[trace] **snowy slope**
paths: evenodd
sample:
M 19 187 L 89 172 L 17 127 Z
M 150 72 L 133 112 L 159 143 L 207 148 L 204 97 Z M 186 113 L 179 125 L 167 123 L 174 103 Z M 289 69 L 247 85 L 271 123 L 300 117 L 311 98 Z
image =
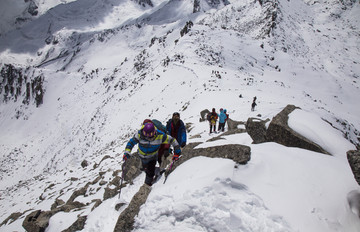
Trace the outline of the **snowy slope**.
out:
M 26 72 L 30 76 L 43 75 L 45 88 L 44 103 L 38 108 L 33 104 L 25 105 L 20 101 L 0 102 L 0 192 L 0 223 L 12 213 L 38 209 L 49 210 L 52 203 L 63 192 L 60 198 L 66 201 L 74 189 L 79 188 L 95 178 L 100 171 L 105 171 L 107 181 L 114 170 L 118 170 L 124 146 L 145 118 L 155 118 L 165 122 L 175 111 L 179 111 L 184 122 L 191 122 L 193 128 L 189 136 L 200 134 L 202 143 L 208 138 L 208 124 L 199 122 L 199 114 L 203 109 L 226 108 L 233 120 L 244 121 L 249 117 L 271 118 L 289 103 L 303 108 L 302 113 L 294 112 L 290 123 L 301 133 L 333 151 L 333 158 L 311 152 L 272 144 L 252 145 L 250 137 L 243 135 L 226 137 L 226 141 L 252 146 L 252 158 L 248 165 L 233 168 L 234 163 L 228 160 L 216 161 L 200 158 L 175 171 L 167 184 L 154 186 L 148 201 L 136 220 L 136 231 L 157 230 L 159 226 L 165 230 L 209 231 L 213 230 L 234 231 L 295 231 L 357 231 L 359 223 L 346 204 L 346 195 L 352 190 L 359 190 L 346 160 L 346 151 L 356 147 L 348 141 L 359 144 L 360 113 L 357 104 L 360 100 L 359 84 L 360 60 L 359 32 L 360 6 L 352 1 L 263 1 L 262 5 L 253 1 L 233 1 L 228 6 L 221 2 L 210 6 L 207 1 L 200 1 L 201 11 L 193 14 L 193 1 L 152 1 L 153 6 L 142 6 L 133 1 L 89 1 L 38 1 L 42 13 L 16 30 L 10 31 L 0 37 L 0 64 L 12 63 L 24 68 L 31 66 Z M 90 212 L 91 205 L 82 211 L 56 215 L 50 223 L 48 231 L 60 231 L 67 228 L 79 214 L 89 215 L 84 231 L 112 231 L 119 214 L 113 207 L 119 200 L 114 198 L 103 202 L 96 210 Z M 142 174 L 133 186 L 126 187 L 122 200 L 128 203 L 143 182 Z M 0 231 L 23 231 L 21 225 L 26 213 L 17 221 L 0 227 Z M 100 185 L 100 190 L 79 201 L 87 202 L 102 197 L 104 190 Z M 250 103 L 255 95 L 259 99 L 256 112 L 250 112 Z M 181 37 L 180 32 L 190 20 L 193 24 L 188 33 Z M 97 168 L 91 169 L 107 155 L 111 156 Z M 83 160 L 91 162 L 89 168 L 80 168 Z M 200 177 L 194 166 L 206 171 Z M 184 182 L 178 179 L 188 173 Z M 201 215 L 209 212 L 208 219 Z M 264 224 L 255 224 L 260 219 Z M 219 72 L 221 79 L 213 73 Z M 213 144 L 203 143 L 205 147 Z

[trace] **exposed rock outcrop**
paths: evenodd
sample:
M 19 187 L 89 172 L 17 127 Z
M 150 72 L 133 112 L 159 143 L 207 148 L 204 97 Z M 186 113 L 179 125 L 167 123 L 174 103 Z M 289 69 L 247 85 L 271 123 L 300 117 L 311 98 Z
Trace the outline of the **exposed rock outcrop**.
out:
M 354 175 L 354 177 L 358 184 L 360 185 L 360 151 L 358 150 L 351 150 L 347 152 L 347 158 L 352 171 Z
M 253 143 L 256 144 L 262 143 L 267 141 L 266 136 L 266 130 L 267 130 L 265 125 L 269 120 L 269 119 L 264 121 L 260 119 L 254 118 L 249 118 L 246 124 L 246 130 L 247 132 L 253 140 Z
M 201 117 L 199 121 L 202 122 L 208 120 L 206 118 L 208 113 L 209 113 L 211 112 L 207 109 L 206 109 L 202 111 L 201 110 L 200 115 Z
M 13 213 L 0 224 L 0 227 L 9 223 L 10 224 L 16 220 L 24 214 L 19 212 L 18 212 L 14 212 L 16 213 Z
M 92 210 L 102 203 L 102 201 L 116 196 L 119 192 L 119 190 L 132 182 L 140 174 L 141 162 L 136 152 L 132 156 L 120 170 L 114 170 L 112 176 L 111 180 L 103 181 L 104 172 L 99 173 L 95 180 L 74 191 L 66 203 L 57 197 L 50 211 L 44 211 L 38 210 L 34 211 L 27 216 L 23 223 L 23 227 L 28 231 L 44 231 L 48 225 L 50 217 L 60 211 L 67 212 L 71 210 L 78 209 L 95 202 Z M 324 149 L 292 130 L 288 125 L 288 115 L 298 107 L 289 105 L 273 118 L 267 130 L 265 126 L 269 119 L 264 121 L 260 119 L 253 118 L 249 118 L 245 126 L 246 129 L 239 129 L 237 126 L 246 123 L 228 119 L 228 131 L 220 134 L 216 137 L 212 137 L 212 140 L 222 139 L 221 137 L 225 135 L 247 132 L 252 138 L 255 143 L 270 142 L 276 142 L 288 146 L 298 147 L 328 154 Z M 251 157 L 251 150 L 248 146 L 237 144 L 218 146 L 203 148 L 195 148 L 201 143 L 189 143 L 182 151 L 182 158 L 175 162 L 170 171 L 165 173 L 166 177 L 180 165 L 194 157 L 202 156 L 213 158 L 224 158 L 231 159 L 238 164 L 247 164 Z M 123 210 L 117 221 L 114 231 L 132 231 L 135 218 L 141 207 L 146 201 L 151 189 L 148 185 L 143 185 L 138 192 L 134 196 L 127 208 Z M 78 196 L 86 196 L 91 186 L 101 182 L 100 186 L 105 185 L 103 199 L 97 199 L 92 202 L 86 204 L 75 201 Z M 356 180 L 360 183 L 360 156 L 359 151 L 348 151 L 348 159 Z M 86 216 L 79 216 L 78 220 L 65 231 L 72 231 L 81 230 L 84 226 L 86 222 Z M 208 110 L 205 110 L 200 113 L 201 117 L 200 121 L 205 120 Z M 171 155 L 161 163 L 165 166 L 171 162 Z M 124 205 L 118 205 L 119 210 Z M 107 159 L 112 157 L 104 157 L 103 160 Z M 121 182 L 121 176 L 125 177 Z M 191 125 L 186 128 L 190 129 Z
M 15 66 L 11 64 L 2 64 L 0 71 L 0 100 L 7 102 L 11 100 L 15 102 L 22 98 L 22 103 L 29 105 L 33 98 L 37 108 L 43 103 L 43 99 L 45 91 L 43 87 L 44 78 L 43 74 L 35 75 L 34 73 L 30 74 L 30 68 L 25 69 Z
M 232 120 L 231 118 L 227 119 L 227 124 L 229 132 L 230 130 L 234 130 L 238 129 L 238 125 L 242 125 L 246 124 L 244 122 Z
M 199 156 L 203 156 L 213 158 L 218 157 L 222 158 L 226 158 L 234 160 L 237 164 L 246 164 L 250 159 L 251 151 L 250 147 L 242 145 L 227 145 L 205 148 L 193 149 L 201 143 L 191 143 L 184 148 L 182 152 L 182 158 L 175 162 L 173 166 L 171 171 L 164 174 L 167 176 L 173 171 L 180 165 L 191 158 Z M 140 190 L 134 196 L 129 205 L 121 214 L 119 217 L 115 227 L 114 232 L 120 232 L 131 231 L 133 228 L 134 218 L 138 213 L 142 204 L 144 204 L 151 190 L 151 188 L 145 184 L 140 188 Z M 163 163 L 169 164 L 171 161 L 170 155 Z M 135 162 L 133 165 L 137 165 Z
M 290 147 L 297 147 L 309 150 L 326 154 L 330 154 L 322 148 L 322 147 L 299 134 L 293 130 L 288 126 L 288 115 L 294 110 L 299 108 L 293 105 L 288 105 L 278 114 L 273 118 L 266 132 L 266 138 L 268 142 L 274 142 Z
M 140 209 L 141 206 L 145 203 L 148 196 L 151 190 L 151 187 L 145 184 L 139 189 L 139 190 L 133 197 L 128 207 L 122 212 L 118 218 L 115 228 L 114 227 L 114 232 L 123 232 L 130 231 L 133 229 L 133 225 L 135 221 L 134 219 L 137 214 L 139 213 Z
M 82 230 L 84 228 L 87 218 L 87 216 L 80 216 L 70 227 L 62 231 L 63 232 L 73 232 Z
M 37 232 L 43 232 L 48 227 L 50 218 L 52 216 L 55 214 L 54 211 L 46 211 L 36 210 L 29 214 L 24 220 L 22 225 L 26 231 Z

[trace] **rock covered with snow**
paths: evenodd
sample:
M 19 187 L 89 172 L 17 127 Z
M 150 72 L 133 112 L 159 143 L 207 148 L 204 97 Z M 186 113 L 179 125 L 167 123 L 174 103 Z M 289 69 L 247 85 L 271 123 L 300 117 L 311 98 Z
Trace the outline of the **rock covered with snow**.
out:
M 291 105 L 287 105 L 282 111 L 273 118 L 266 132 L 267 141 L 276 142 L 286 146 L 297 147 L 314 151 L 326 154 L 330 154 L 317 144 L 294 131 L 288 125 L 288 115 L 298 107 Z

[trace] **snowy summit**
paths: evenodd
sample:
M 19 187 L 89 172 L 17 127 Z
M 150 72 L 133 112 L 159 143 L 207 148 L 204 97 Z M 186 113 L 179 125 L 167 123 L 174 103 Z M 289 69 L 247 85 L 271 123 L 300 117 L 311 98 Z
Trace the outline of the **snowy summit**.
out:
M 81 231 L 85 232 L 132 231 L 215 231 L 360 232 L 360 166 L 358 162 L 360 143 L 360 5 L 358 0 L 148 0 L 0 0 L 0 231 Z M 171 165 L 172 153 L 166 162 L 167 172 L 151 187 L 144 184 L 145 176 L 136 153 L 138 146 L 133 147 L 127 172 L 123 171 L 123 157 L 127 143 L 140 129 L 145 119 L 156 119 L 165 124 L 177 111 L 187 130 L 187 142 L 180 159 Z M 229 116 L 224 132 L 211 133 L 206 116 L 214 107 L 218 114 L 221 108 L 226 109 Z

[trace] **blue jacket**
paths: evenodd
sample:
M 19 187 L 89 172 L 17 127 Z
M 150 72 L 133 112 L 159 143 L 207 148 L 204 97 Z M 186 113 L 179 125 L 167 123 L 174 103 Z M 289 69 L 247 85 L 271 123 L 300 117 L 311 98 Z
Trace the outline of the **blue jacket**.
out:
M 138 154 L 144 164 L 150 161 L 156 159 L 157 161 L 158 154 L 161 144 L 171 144 L 174 148 L 174 153 L 178 155 L 181 155 L 181 150 L 179 145 L 177 141 L 172 137 L 168 135 L 157 129 L 155 137 L 155 139 L 150 141 L 145 138 L 142 133 L 142 129 L 141 128 L 127 144 L 124 153 L 130 155 L 131 153 L 132 148 L 137 144 L 138 144 Z
M 222 110 L 219 115 L 219 123 L 225 123 L 225 121 L 227 117 L 227 116 Z
M 186 145 L 187 139 L 186 129 L 184 124 L 182 120 L 180 120 L 177 126 L 178 126 L 178 130 L 177 131 L 176 137 L 175 137 L 180 146 L 182 146 L 182 147 Z M 175 128 L 174 128 L 175 126 L 171 118 L 167 123 L 166 128 L 168 134 L 172 135 L 174 133 L 172 133 Z

